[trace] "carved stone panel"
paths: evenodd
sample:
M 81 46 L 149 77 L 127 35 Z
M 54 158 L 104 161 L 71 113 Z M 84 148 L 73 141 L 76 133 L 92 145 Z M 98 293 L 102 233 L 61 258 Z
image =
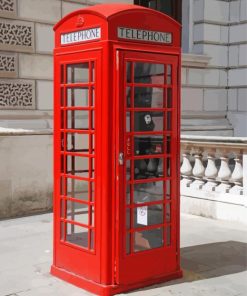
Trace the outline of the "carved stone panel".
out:
M 0 0 L 0 16 L 5 17 L 15 17 L 17 15 L 16 6 L 16 0 Z
M 16 51 L 33 52 L 34 50 L 34 30 L 33 23 L 20 21 L 9 20 L 1 18 L 0 21 L 0 50 Z
M 0 80 L 0 109 L 35 109 L 35 85 L 34 81 L 26 80 L 17 80 L 4 79 Z
M 0 77 L 7 77 L 5 78 L 13 77 L 17 77 L 17 56 L 16 54 L 2 53 L 0 51 Z

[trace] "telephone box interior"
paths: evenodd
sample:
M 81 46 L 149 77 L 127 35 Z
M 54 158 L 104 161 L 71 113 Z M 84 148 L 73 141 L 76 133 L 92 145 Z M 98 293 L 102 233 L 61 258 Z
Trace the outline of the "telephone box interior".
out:
M 179 215 L 180 95 L 180 61 L 181 57 L 180 40 L 181 26 L 173 19 L 159 12 L 141 6 L 122 4 L 102 4 L 78 10 L 66 16 L 55 25 L 54 74 L 54 256 L 51 273 L 60 278 L 99 295 L 110 295 L 180 277 Z

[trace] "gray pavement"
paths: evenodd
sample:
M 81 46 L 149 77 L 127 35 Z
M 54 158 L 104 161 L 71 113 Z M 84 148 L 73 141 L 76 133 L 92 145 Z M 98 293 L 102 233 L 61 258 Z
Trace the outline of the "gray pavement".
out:
M 127 295 L 159 296 L 247 296 L 247 227 L 240 224 L 214 220 L 188 215 L 181 215 L 181 259 L 185 277 L 181 279 L 131 292 Z M 52 256 L 52 214 L 45 214 L 36 216 L 0 221 L 0 296 L 83 296 L 91 294 L 51 276 L 49 272 Z

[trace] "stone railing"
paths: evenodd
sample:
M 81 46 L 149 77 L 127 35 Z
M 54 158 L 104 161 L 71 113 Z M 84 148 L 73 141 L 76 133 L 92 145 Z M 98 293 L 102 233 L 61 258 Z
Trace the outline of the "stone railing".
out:
M 233 137 L 197 136 L 187 135 L 182 135 L 181 138 L 181 193 L 183 196 L 183 192 L 188 192 L 187 188 L 194 192 L 215 193 L 214 196 L 230 193 L 228 194 L 242 196 L 247 194 L 247 181 L 245 176 L 247 169 L 247 138 Z

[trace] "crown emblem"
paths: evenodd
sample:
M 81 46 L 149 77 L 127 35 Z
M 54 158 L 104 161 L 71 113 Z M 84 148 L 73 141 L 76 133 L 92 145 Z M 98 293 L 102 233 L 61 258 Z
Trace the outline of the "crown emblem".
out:
M 84 16 L 79 15 L 81 16 L 78 16 L 76 26 L 79 27 L 83 26 L 85 21 L 83 17 Z

